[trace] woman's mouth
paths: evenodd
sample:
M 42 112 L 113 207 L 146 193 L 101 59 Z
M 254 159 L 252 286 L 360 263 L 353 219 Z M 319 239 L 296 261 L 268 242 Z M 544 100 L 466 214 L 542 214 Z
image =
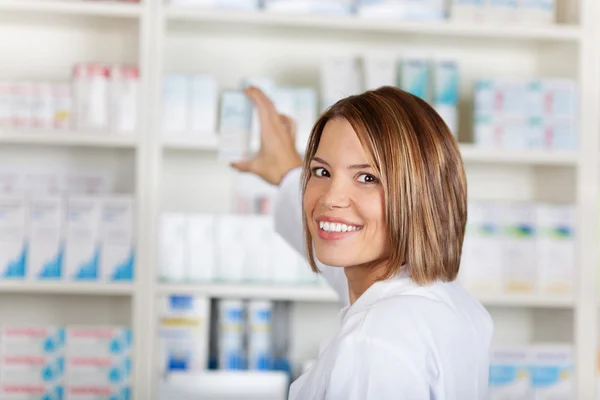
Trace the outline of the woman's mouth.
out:
M 348 237 L 353 236 L 362 229 L 362 226 L 335 222 L 321 221 L 317 221 L 319 227 L 318 231 L 318 235 L 320 239 L 330 241 L 339 240 L 344 239 Z
M 360 230 L 361 228 L 360 226 L 350 225 L 339 223 L 319 221 L 319 226 L 320 230 L 327 232 L 350 232 Z

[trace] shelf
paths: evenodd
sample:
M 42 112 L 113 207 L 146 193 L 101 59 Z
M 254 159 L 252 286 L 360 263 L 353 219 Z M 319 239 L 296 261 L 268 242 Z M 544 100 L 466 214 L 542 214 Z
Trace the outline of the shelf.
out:
M 195 294 L 204 295 L 213 298 L 227 298 L 260 299 L 311 302 L 338 302 L 337 296 L 332 290 L 327 287 L 312 285 L 297 286 L 292 285 L 228 284 L 175 284 L 163 283 L 159 285 L 158 293 L 165 294 Z
M 494 164 L 525 164 L 534 165 L 577 166 L 577 153 L 573 151 L 530 150 L 513 150 L 480 148 L 470 144 L 460 144 L 461 152 L 463 159 L 466 163 L 472 162 Z
M 170 136 L 163 139 L 163 148 L 170 150 L 180 150 L 184 151 L 188 150 L 193 151 L 216 151 L 218 147 L 218 135 L 196 135 L 196 137 L 189 135 L 187 136 Z
M 465 163 L 509 164 L 541 165 L 558 166 L 577 166 L 577 153 L 573 151 L 524 150 L 485 149 L 477 147 L 471 144 L 461 144 L 461 153 Z M 216 151 L 218 147 L 218 136 L 204 137 L 206 138 L 194 139 L 183 137 L 166 138 L 163 142 L 163 147 L 170 150 L 209 151 Z
M 102 296 L 128 296 L 133 294 L 134 288 L 133 283 L 106 283 L 66 282 L 45 282 L 13 281 L 5 280 L 0 282 L 0 294 L 5 293 L 49 294 L 62 294 L 79 295 Z
M 258 12 L 245 12 L 223 11 L 190 7 L 170 6 L 166 12 L 167 18 L 176 21 L 188 21 L 209 22 L 224 24 L 248 24 L 256 26 L 270 26 L 286 28 L 293 27 L 308 29 L 317 29 L 362 32 L 376 32 L 402 34 L 419 34 L 423 35 L 505 39 L 513 39 L 568 42 L 578 42 L 582 36 L 580 29 L 575 26 L 521 27 L 509 27 L 462 23 L 442 22 L 424 23 L 393 20 L 375 20 L 349 16 L 321 16 L 313 15 L 299 16 Z
M 485 307 L 508 307 L 531 308 L 550 308 L 557 309 L 566 308 L 566 309 L 574 307 L 574 299 L 572 296 L 558 295 L 521 294 L 499 294 L 495 295 L 483 294 L 474 294 Z
M 0 130 L 0 145 L 5 144 L 37 145 L 52 146 L 114 148 L 134 148 L 137 144 L 137 140 L 135 136 L 131 136 L 111 134 L 102 134 L 75 132 L 71 133 L 65 133 L 50 131 L 39 132 L 33 131 L 22 132 L 16 131 L 4 131 Z
M 323 286 L 266 285 L 240 284 L 178 284 L 160 283 L 158 293 L 165 294 L 196 294 L 203 295 L 213 298 L 225 298 L 262 299 L 307 302 L 339 302 L 338 297 L 329 287 Z M 574 304 L 573 296 L 530 295 L 510 294 L 500 294 L 496 295 L 476 295 L 482 304 L 489 307 L 551 308 L 572 308 Z
M 96 16 L 103 17 L 138 18 L 141 13 L 141 8 L 139 4 L 126 3 L 113 1 L 55 0 L 0 0 L 0 12 L 5 11 L 18 11 L 59 14 Z

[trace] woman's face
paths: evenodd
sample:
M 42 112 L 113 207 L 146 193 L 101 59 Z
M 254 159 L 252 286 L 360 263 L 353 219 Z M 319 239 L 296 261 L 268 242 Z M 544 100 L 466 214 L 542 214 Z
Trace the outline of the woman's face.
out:
M 357 135 L 348 121 L 344 119 L 329 120 L 324 128 L 318 148 L 310 163 L 311 174 L 304 195 L 304 208 L 310 233 L 314 241 L 316 258 L 326 265 L 341 267 L 357 266 L 379 260 L 386 256 L 388 245 L 385 222 L 385 209 L 383 189 L 377 174 L 369 164 Z

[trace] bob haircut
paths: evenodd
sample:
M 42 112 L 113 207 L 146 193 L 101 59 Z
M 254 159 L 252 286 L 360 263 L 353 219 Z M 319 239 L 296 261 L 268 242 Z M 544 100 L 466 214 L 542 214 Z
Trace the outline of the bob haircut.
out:
M 310 162 L 317 150 L 323 130 L 328 121 L 339 118 L 347 120 L 356 132 L 371 165 L 377 172 L 384 190 L 385 215 L 388 241 L 390 247 L 388 268 L 378 280 L 385 280 L 397 274 L 403 265 L 407 265 L 409 277 L 416 283 L 422 285 L 438 280 L 453 281 L 458 275 L 467 216 L 467 187 L 464 169 L 457 142 L 442 119 L 432 107 L 417 97 L 393 87 L 383 87 L 340 100 L 323 113 L 313 127 L 307 147 L 302 176 L 302 191 L 304 195 L 310 176 Z M 303 220 L 308 258 L 313 271 L 318 272 L 314 257 L 313 240 L 307 227 L 307 218 L 303 209 Z

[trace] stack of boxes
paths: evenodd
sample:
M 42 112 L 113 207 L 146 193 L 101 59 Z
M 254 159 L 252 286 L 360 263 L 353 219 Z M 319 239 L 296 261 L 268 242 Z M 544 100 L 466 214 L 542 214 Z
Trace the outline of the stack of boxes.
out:
M 107 327 L 109 328 L 72 327 L 66 330 L 67 347 L 65 360 L 66 376 L 66 384 L 65 393 L 67 399 L 89 399 L 106 398 L 122 400 L 128 400 L 130 396 L 131 374 L 131 357 L 132 337 L 130 329 Z
M 556 0 L 451 0 L 450 16 L 452 20 L 465 23 L 485 23 L 519 25 L 547 25 L 556 23 Z
M 0 333 L 0 397 L 4 400 L 30 399 L 67 400 L 88 400 L 105 399 L 130 400 L 131 370 L 130 352 L 132 339 L 130 329 L 109 327 L 76 327 L 62 328 L 56 327 L 10 326 L 2 326 Z
M 160 372 L 163 376 L 175 372 L 185 372 L 192 373 L 206 369 L 267 371 L 276 369 L 284 371 L 287 367 L 287 339 L 288 332 L 285 324 L 275 325 L 274 319 L 285 323 L 287 310 L 269 301 L 257 300 L 244 301 L 239 299 L 226 299 L 218 300 L 213 309 L 215 313 L 211 315 L 210 303 L 207 298 L 189 295 L 170 295 L 160 299 L 161 309 L 159 316 L 159 332 L 161 361 Z M 209 326 L 212 322 L 212 328 L 209 333 Z
M 575 267 L 575 211 L 572 205 L 517 203 L 510 204 L 481 202 L 469 204 L 469 216 L 464 244 L 460 278 L 467 288 L 475 292 L 490 293 L 508 292 L 558 294 L 568 294 L 573 292 Z
M 0 358 L 0 398 L 7 400 L 27 398 L 36 398 L 54 400 L 59 400 L 63 399 L 65 379 L 65 332 L 64 328 L 47 327 L 3 326 L 0 331 Z
M 210 282 L 214 281 L 232 283 L 246 282 L 252 283 L 301 284 L 316 284 L 318 280 L 317 275 L 313 274 L 303 257 L 288 245 L 274 230 L 272 219 L 268 216 L 248 215 L 218 215 L 167 213 L 162 216 L 159 263 L 160 261 L 159 279 L 170 282 Z
M 49 280 L 118 282 L 132 281 L 135 260 L 133 236 L 133 198 L 125 196 L 96 197 L 84 196 L 67 196 L 33 196 L 0 196 L 0 271 L 3 279 L 27 279 L 32 281 Z
M 6 81 L 0 82 L 0 128 L 35 129 L 46 131 L 62 131 L 75 130 L 87 132 L 110 132 L 129 135 L 135 132 L 137 124 L 137 110 L 139 90 L 139 70 L 136 66 L 120 65 L 110 66 L 102 64 L 77 64 L 74 68 L 72 83 L 36 82 L 12 82 Z
M 322 108 L 326 108 L 342 98 L 359 93 L 364 89 L 370 90 L 385 86 L 393 86 L 398 87 L 430 103 L 445 121 L 450 131 L 456 135 L 458 130 L 459 72 L 458 64 L 455 60 L 443 58 L 432 58 L 422 54 L 405 54 L 401 57 L 380 51 L 372 51 L 364 55 L 362 66 L 362 77 L 360 61 L 352 55 L 331 56 L 324 59 L 321 68 L 321 102 Z
M 577 146 L 578 96 L 577 84 L 573 81 L 555 79 L 549 80 L 515 81 L 491 79 L 476 81 L 475 90 L 475 145 L 490 148 L 575 150 Z
M 532 399 L 539 400 L 562 399 L 566 400 L 573 398 L 573 351 L 570 345 L 536 345 L 529 346 L 498 348 L 492 350 L 489 380 L 489 400 L 511 399 L 526 400 Z

